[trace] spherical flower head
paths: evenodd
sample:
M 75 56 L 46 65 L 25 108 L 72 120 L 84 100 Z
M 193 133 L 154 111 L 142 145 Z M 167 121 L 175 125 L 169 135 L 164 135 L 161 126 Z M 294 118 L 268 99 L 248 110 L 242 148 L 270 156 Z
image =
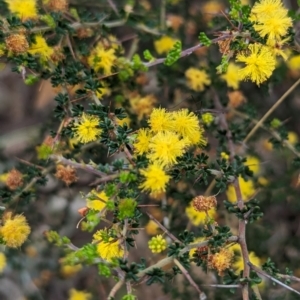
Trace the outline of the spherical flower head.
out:
M 209 86 L 211 83 L 211 81 L 208 75 L 205 71 L 201 70 L 192 67 L 185 71 L 185 77 L 186 77 L 188 81 L 187 82 L 188 87 L 195 91 L 201 92 L 202 91 L 205 89 L 205 86 Z
M 23 185 L 23 174 L 17 170 L 16 169 L 12 169 L 7 175 L 5 182 L 6 186 L 11 190 L 15 190 L 21 186 Z
M 254 182 L 251 180 L 245 180 L 241 177 L 238 178 L 241 190 L 242 198 L 243 201 L 249 201 L 251 198 L 255 193 L 255 189 Z M 230 201 L 231 203 L 235 203 L 237 202 L 237 198 L 234 187 L 231 183 L 226 190 L 227 200 Z
M 208 262 L 208 266 L 209 268 L 217 270 L 219 275 L 222 276 L 224 271 L 229 268 L 231 267 L 234 254 L 232 251 L 226 248 L 222 248 L 220 251 L 220 252 L 213 254 L 209 255 Z
M 61 165 L 57 165 L 56 170 L 55 176 L 59 179 L 63 181 L 68 186 L 72 183 L 77 181 L 78 179 L 78 177 L 76 175 L 76 170 L 72 167 L 68 165 L 68 166 Z
M 105 260 L 111 263 L 114 259 L 123 257 L 124 253 L 124 250 L 120 244 L 119 240 L 115 239 L 116 238 L 109 237 L 108 241 L 104 241 L 103 239 L 99 239 L 104 231 L 105 230 L 99 230 L 93 236 L 95 240 L 99 241 L 97 244 L 97 251 L 100 257 Z
M 247 156 L 246 159 L 247 159 L 245 163 L 244 164 L 249 167 L 249 168 L 253 173 L 254 175 L 258 175 L 258 174 L 260 171 L 260 162 L 258 158 L 253 156 Z
M 51 55 L 53 55 L 54 51 L 52 47 L 48 46 L 47 42 L 46 42 L 45 38 L 40 35 L 36 35 L 35 37 L 35 41 L 30 47 L 28 51 L 31 55 L 38 55 L 42 61 L 46 61 L 50 59 Z
M 148 121 L 151 131 L 156 132 L 168 130 L 171 130 L 172 128 L 172 117 L 171 113 L 167 112 L 166 109 L 162 108 L 154 108 L 152 112 Z
M 31 19 L 37 19 L 38 17 L 38 13 L 37 9 L 36 0 L 5 0 L 11 13 L 15 14 L 23 21 L 25 21 Z
M 97 139 L 100 135 L 102 131 L 98 126 L 100 121 L 98 117 L 93 115 L 90 115 L 83 113 L 78 123 L 75 124 L 73 129 L 74 131 L 74 135 L 78 142 L 85 143 L 83 144 L 88 143 L 94 141 L 98 140 Z
M 196 211 L 201 212 L 201 211 L 206 212 L 212 209 L 214 209 L 217 205 L 217 201 L 215 196 L 205 196 L 201 195 L 194 198 L 193 197 L 192 203 L 193 207 Z
M 133 144 L 134 146 L 134 152 L 139 155 L 142 155 L 148 152 L 149 148 L 149 144 L 152 137 L 150 133 L 149 129 L 147 129 L 141 128 L 138 132 L 135 143 Z
M 238 250 L 239 254 L 235 256 L 235 261 L 233 264 L 233 268 L 234 268 L 236 273 L 239 274 L 244 268 L 244 264 L 242 256 L 240 254 L 240 250 L 239 252 Z M 256 256 L 255 252 L 251 251 L 250 253 L 249 251 L 249 260 L 252 264 L 256 266 L 261 267 L 261 260 L 260 258 Z M 232 247 L 231 248 L 232 250 Z
M 169 166 L 173 165 L 177 163 L 177 159 L 184 154 L 185 147 L 190 143 L 185 139 L 179 139 L 179 137 L 176 133 L 169 131 L 162 131 L 164 132 L 159 132 L 150 140 L 149 147 L 150 152 L 148 155 L 149 159 L 153 162 L 155 161 L 159 163 L 163 166 Z
M 259 34 L 263 38 L 267 36 L 269 41 L 276 41 L 281 39 L 281 37 L 286 35 L 288 31 L 289 28 L 292 27 L 292 18 L 288 17 L 285 11 L 280 11 L 267 17 L 264 17 L 255 24 L 254 23 L 254 28 Z
M 168 175 L 166 173 L 163 169 L 163 167 L 157 163 L 153 163 L 148 166 L 147 169 L 141 170 L 140 172 L 145 178 L 143 182 L 139 187 L 143 189 L 141 190 L 147 190 L 151 192 L 152 193 L 158 193 L 163 192 L 166 190 L 166 186 L 169 181 L 171 177 Z
M 172 130 L 178 133 L 182 138 L 187 139 L 190 144 L 193 145 L 198 144 L 202 146 L 206 146 L 206 140 L 203 135 L 204 131 L 202 127 L 200 126 L 198 118 L 193 112 L 189 112 L 186 108 L 181 110 L 177 111 L 171 113 L 172 120 L 171 124 L 172 126 Z
M 290 144 L 295 145 L 299 140 L 298 135 L 294 132 L 290 131 L 289 133 L 288 131 L 288 135 L 287 139 Z
M 23 34 L 15 33 L 17 34 L 12 34 L 5 38 L 5 43 L 7 50 L 8 50 L 15 54 L 20 54 L 24 53 L 28 50 L 29 46 L 26 36 Z
M 226 81 L 227 86 L 232 88 L 236 90 L 237 89 L 239 88 L 240 79 L 238 74 L 240 69 L 241 68 L 237 65 L 233 63 L 229 63 L 226 73 L 221 76 L 222 79 Z
M 229 100 L 228 105 L 229 107 L 236 108 L 240 106 L 246 102 L 246 98 L 245 97 L 242 93 L 241 91 L 231 91 L 233 92 L 228 92 L 227 97 L 228 95 Z
M 158 235 L 156 236 L 151 238 L 151 239 L 148 243 L 149 248 L 152 252 L 153 253 L 160 253 L 166 249 L 167 247 L 167 243 L 166 239 L 163 238 L 162 235 Z
M 143 119 L 143 117 L 148 116 L 149 116 L 153 109 L 154 104 L 158 101 L 157 100 L 152 94 L 142 97 L 138 95 L 136 96 L 130 97 L 130 99 L 129 99 L 132 111 L 134 113 L 138 116 L 138 119 L 139 121 Z
M 65 265 L 63 264 L 60 269 L 60 271 L 61 275 L 65 278 L 68 278 L 73 276 L 79 272 L 82 268 L 82 266 L 81 264 L 73 265 Z
M 31 231 L 26 219 L 23 215 L 17 215 L 13 217 L 11 213 L 7 213 L 3 218 L 3 226 L 0 227 L 0 235 L 5 243 L 7 247 L 13 248 L 17 248 L 21 246 L 27 239 L 30 232 Z
M 241 80 L 247 80 L 249 79 L 259 85 L 266 80 L 271 76 L 275 68 L 276 61 L 274 56 L 268 47 L 262 45 L 256 44 L 251 44 L 248 48 L 248 52 L 238 54 L 236 60 L 239 62 L 243 62 L 247 65 L 239 71 L 239 75 Z
M 148 220 L 150 221 L 146 224 L 145 229 L 146 233 L 149 235 L 156 235 L 158 232 L 160 228 L 159 227 L 156 222 L 152 221 L 154 220 Z
M 68 300 L 90 300 L 92 299 L 92 295 L 91 294 L 84 291 L 79 291 L 75 289 L 71 289 L 69 292 L 69 296 Z
M 285 10 L 282 4 L 282 0 L 262 0 L 256 2 L 251 10 L 250 20 L 253 21 L 262 20 L 260 19 L 277 13 Z
M 293 56 L 288 60 L 287 64 L 288 68 L 293 71 L 299 71 L 300 69 L 300 54 L 298 55 Z
M 49 9 L 50 11 L 61 12 L 66 11 L 68 7 L 68 1 L 66 0 L 46 0 L 46 5 L 48 10 Z
M 166 53 L 170 51 L 176 42 L 177 40 L 172 38 L 168 36 L 163 36 L 158 40 L 154 42 L 154 46 L 157 53 L 160 55 L 164 53 Z
M 98 192 L 94 190 L 92 190 L 88 196 L 87 203 L 87 207 L 94 210 L 98 211 L 102 211 L 106 206 L 106 202 L 110 199 L 109 198 L 106 194 L 105 191 Z
M 211 113 L 207 112 L 208 113 L 205 113 L 201 115 L 201 119 L 204 125 L 205 124 L 206 126 L 210 126 L 213 121 L 214 121 L 214 117 Z
M 226 160 L 227 162 L 229 160 L 230 156 L 225 152 L 221 152 L 220 157 L 221 155 L 221 158 Z
M 215 219 L 216 215 L 216 211 L 215 209 L 211 209 L 207 211 L 196 211 L 192 204 L 190 204 L 186 209 L 185 211 L 187 216 L 191 222 L 194 226 L 199 226 L 200 224 L 204 224 L 211 220 L 211 219 Z
M 107 49 L 105 49 L 103 45 L 100 42 L 93 50 L 88 58 L 88 64 L 97 72 L 101 70 L 102 70 L 103 74 L 106 75 L 110 75 L 112 72 L 112 68 L 116 60 L 115 51 L 113 48 Z
M 2 252 L 0 252 L 0 273 L 2 273 L 6 266 L 7 262 L 7 260 L 5 254 Z

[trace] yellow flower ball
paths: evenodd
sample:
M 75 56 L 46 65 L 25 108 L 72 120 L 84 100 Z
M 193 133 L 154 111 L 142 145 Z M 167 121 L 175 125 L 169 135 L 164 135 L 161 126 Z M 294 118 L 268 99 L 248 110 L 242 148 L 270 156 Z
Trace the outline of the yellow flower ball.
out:
M 0 234 L 7 247 L 16 248 L 21 246 L 26 240 L 30 232 L 31 231 L 26 219 L 23 215 L 17 215 L 13 217 L 11 213 L 7 213 L 4 217 L 3 223 L 4 223 L 2 227 L 0 229 Z

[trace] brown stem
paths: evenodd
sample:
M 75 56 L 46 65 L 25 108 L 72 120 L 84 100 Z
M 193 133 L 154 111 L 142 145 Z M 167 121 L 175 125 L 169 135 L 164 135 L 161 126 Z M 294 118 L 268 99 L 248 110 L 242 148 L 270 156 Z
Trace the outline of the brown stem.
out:
M 150 213 L 146 212 L 150 219 L 154 221 L 170 238 L 175 241 L 181 244 L 183 243 L 178 239 L 170 232 L 169 232 L 167 228 L 161 224 L 158 220 L 153 217 Z
M 174 259 L 174 262 L 179 269 L 189 282 L 196 290 L 199 294 L 199 299 L 203 300 L 207 299 L 207 298 L 204 292 L 202 292 L 198 286 L 192 278 L 189 273 L 182 265 L 177 259 Z
M 105 177 L 106 175 L 105 173 L 95 169 L 91 165 L 82 163 L 78 163 L 74 161 L 67 159 L 62 156 L 56 155 L 51 155 L 50 158 L 51 158 L 58 161 L 60 163 L 74 167 L 76 169 L 81 169 L 101 177 Z
M 247 263 L 249 261 L 249 257 L 248 250 L 246 242 L 246 220 L 239 220 L 239 226 L 238 241 L 240 245 L 241 249 L 241 253 L 243 258 L 243 262 L 244 266 L 243 275 L 244 278 L 249 278 L 250 273 L 250 269 Z M 232 133 L 229 129 L 225 114 L 220 114 L 220 124 L 222 129 L 226 131 L 226 135 L 228 144 L 228 148 L 230 153 L 230 161 L 232 162 L 234 158 L 235 154 L 235 149 L 232 137 Z M 238 178 L 236 178 L 233 184 L 235 191 L 237 199 L 237 204 L 239 209 L 243 209 L 244 205 L 240 186 Z M 216 109 L 220 110 L 224 110 L 224 109 L 219 99 L 218 95 L 214 89 L 212 89 L 213 99 Z M 243 300 L 249 300 L 249 288 L 247 283 L 242 286 L 242 294 Z

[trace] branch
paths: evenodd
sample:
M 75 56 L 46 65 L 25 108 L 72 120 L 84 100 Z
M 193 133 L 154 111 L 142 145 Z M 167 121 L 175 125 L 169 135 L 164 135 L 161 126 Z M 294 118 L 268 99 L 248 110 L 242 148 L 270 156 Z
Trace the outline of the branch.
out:
M 174 262 L 183 274 L 187 279 L 189 282 L 196 290 L 199 294 L 199 299 L 202 300 L 206 300 L 207 298 L 204 292 L 202 292 L 198 286 L 192 278 L 189 273 L 182 265 L 177 259 L 174 259 Z
M 54 160 L 56 160 L 60 163 L 74 167 L 76 169 L 80 169 L 85 170 L 85 171 L 96 175 L 101 177 L 105 177 L 106 175 L 105 173 L 98 170 L 92 167 L 91 165 L 82 163 L 78 163 L 74 161 L 67 159 L 62 156 L 56 155 L 50 155 L 50 158 Z
M 299 295 L 300 295 L 300 292 L 299 292 L 291 287 L 283 283 L 270 275 L 257 267 L 258 266 L 253 265 L 252 263 L 248 261 L 248 263 L 249 267 L 257 273 L 269 279 L 278 284 L 295 293 Z
M 171 263 L 172 263 L 175 258 L 176 257 L 166 257 L 155 264 L 139 272 L 136 276 L 140 278 L 141 278 L 144 276 L 150 271 L 156 268 L 162 268 L 167 265 Z M 194 248 L 202 247 L 207 246 L 209 241 L 208 240 L 206 241 L 199 242 L 197 243 L 193 243 L 189 244 L 185 247 L 179 252 L 178 256 L 180 256 Z M 238 241 L 238 237 L 236 236 L 232 236 L 226 240 L 229 243 Z

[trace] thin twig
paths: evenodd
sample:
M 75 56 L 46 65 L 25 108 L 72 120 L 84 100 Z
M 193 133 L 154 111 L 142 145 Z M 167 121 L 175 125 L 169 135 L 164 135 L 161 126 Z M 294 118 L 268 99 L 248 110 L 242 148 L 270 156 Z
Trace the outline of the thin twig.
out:
M 78 163 L 74 161 L 67 159 L 62 156 L 56 155 L 50 155 L 50 158 L 54 160 L 56 160 L 60 163 L 74 167 L 76 169 L 80 169 L 85 170 L 85 171 L 96 175 L 102 177 L 106 176 L 106 174 L 92 167 L 91 165 L 82 163 Z
M 253 135 L 257 130 L 264 122 L 273 112 L 291 93 L 300 83 L 300 77 L 282 96 L 267 112 L 258 122 L 248 134 L 244 140 L 243 143 L 246 144 L 247 142 Z
M 199 294 L 199 298 L 200 300 L 204 300 L 207 299 L 207 298 L 204 292 L 202 292 L 198 286 L 192 278 L 189 273 L 180 262 L 176 259 L 174 259 L 174 262 L 179 269 L 189 282 L 196 290 Z
M 295 293 L 299 295 L 300 295 L 300 292 L 285 284 L 273 277 L 267 273 L 251 263 L 251 262 L 246 263 L 250 266 L 249 267 L 257 273 L 263 276 L 268 278 L 274 282 L 278 284 Z
M 123 285 L 125 281 L 123 280 L 125 279 L 118 281 L 112 289 L 109 294 L 107 298 L 107 300 L 112 300 L 114 299 L 116 294 L 118 291 Z
M 164 226 L 154 217 L 150 214 L 150 213 L 146 212 L 150 219 L 156 223 L 172 240 L 177 242 L 181 244 L 183 243 L 178 239 Z

